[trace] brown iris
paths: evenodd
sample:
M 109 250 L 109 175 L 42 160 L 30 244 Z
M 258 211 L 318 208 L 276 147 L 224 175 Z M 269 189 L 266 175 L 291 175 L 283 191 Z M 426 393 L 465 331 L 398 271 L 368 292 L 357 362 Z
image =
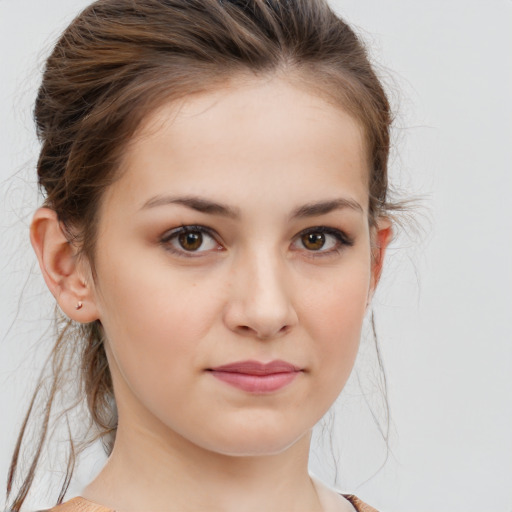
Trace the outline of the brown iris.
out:
M 200 248 L 203 242 L 203 235 L 199 232 L 186 232 L 180 234 L 178 238 L 180 244 L 182 248 L 188 251 L 194 251 Z
M 322 233 L 306 233 L 301 238 L 304 247 L 310 250 L 318 250 L 322 248 L 325 244 L 325 235 Z

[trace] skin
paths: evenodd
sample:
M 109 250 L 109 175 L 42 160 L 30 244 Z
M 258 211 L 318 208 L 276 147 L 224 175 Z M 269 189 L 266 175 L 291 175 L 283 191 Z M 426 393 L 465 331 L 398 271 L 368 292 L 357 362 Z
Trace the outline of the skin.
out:
M 100 319 L 106 334 L 106 346 L 119 413 L 119 426 L 114 450 L 105 468 L 82 496 L 123 512 L 141 510 L 298 511 L 353 510 L 347 501 L 309 479 L 307 465 L 311 430 L 333 403 L 349 376 L 357 353 L 363 318 L 377 282 L 391 229 L 385 218 L 372 230 L 368 221 L 368 168 L 362 131 L 354 118 L 315 95 L 276 77 L 235 83 L 215 91 L 187 98 L 181 105 L 167 104 L 150 115 L 126 150 L 119 179 L 106 190 L 101 207 L 95 258 L 95 275 L 64 238 L 54 212 L 45 208 L 37 210 L 30 234 L 47 283 L 66 315 L 82 323 Z M 265 363 L 277 359 L 291 362 L 301 370 L 290 384 L 272 393 L 249 393 L 218 380 L 207 369 L 236 361 L 253 360 Z M 172 230 L 199 225 L 209 228 L 197 250 L 184 248 Z M 213 208 L 200 212 L 206 201 L 223 205 L 228 212 Z M 305 230 L 321 242 L 311 245 L 303 235 Z M 305 207 L 321 203 L 326 211 Z

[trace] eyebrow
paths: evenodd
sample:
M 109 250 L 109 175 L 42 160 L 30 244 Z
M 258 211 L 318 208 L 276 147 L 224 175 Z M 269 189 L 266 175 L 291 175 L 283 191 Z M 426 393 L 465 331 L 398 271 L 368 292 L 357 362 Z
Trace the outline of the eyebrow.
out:
M 177 197 L 169 196 L 155 196 L 144 203 L 141 210 L 152 208 L 165 205 L 170 205 L 174 204 L 181 205 L 200 212 L 208 214 L 219 215 L 231 218 L 238 218 L 240 214 L 238 209 L 200 197 L 192 196 Z
M 298 208 L 291 213 L 291 218 L 303 218 L 324 215 L 336 210 L 345 209 L 350 209 L 360 213 L 364 213 L 363 207 L 356 201 L 348 198 L 338 198 L 336 199 L 309 203 Z
M 141 210 L 167 205 L 171 205 L 175 204 L 184 206 L 202 213 L 225 216 L 229 218 L 236 219 L 240 217 L 240 210 L 233 207 L 196 196 L 155 196 L 144 203 Z M 314 202 L 306 204 L 295 209 L 290 216 L 291 219 L 300 218 L 305 218 L 324 215 L 336 210 L 345 209 L 350 209 L 364 214 L 363 208 L 357 201 L 346 198 L 338 198 L 330 200 Z

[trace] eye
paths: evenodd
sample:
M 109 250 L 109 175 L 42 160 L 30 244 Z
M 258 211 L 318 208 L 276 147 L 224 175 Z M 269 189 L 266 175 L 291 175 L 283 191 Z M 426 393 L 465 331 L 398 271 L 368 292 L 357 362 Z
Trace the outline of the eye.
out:
M 209 229 L 203 226 L 182 226 L 182 227 L 174 229 L 164 235 L 160 242 L 170 251 L 181 255 L 203 253 L 211 251 L 221 250 L 222 246 L 217 241 L 211 233 Z
M 340 230 L 323 226 L 310 228 L 298 234 L 292 245 L 293 248 L 297 250 L 304 249 L 309 252 L 315 252 L 323 255 L 324 254 L 337 253 L 345 246 L 349 246 L 353 245 L 353 240 Z

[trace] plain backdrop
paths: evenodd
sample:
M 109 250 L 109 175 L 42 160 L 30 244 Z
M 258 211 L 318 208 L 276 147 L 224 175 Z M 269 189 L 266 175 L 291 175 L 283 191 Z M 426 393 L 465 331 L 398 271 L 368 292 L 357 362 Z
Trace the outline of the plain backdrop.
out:
M 415 215 L 419 227 L 400 234 L 390 250 L 387 268 L 374 304 L 379 339 L 387 375 L 391 422 L 387 463 L 386 446 L 379 434 L 367 403 L 378 413 L 379 405 L 371 338 L 363 342 L 360 360 L 335 412 L 323 425 L 331 428 L 331 436 L 317 432 L 310 470 L 334 486 L 337 466 L 337 488 L 355 493 L 383 512 L 440 512 L 512 511 L 512 200 L 512 99 L 512 2 L 508 0 L 437 0 L 426 2 L 411 0 L 338 0 L 330 2 L 362 35 L 389 90 L 397 113 L 391 169 L 392 182 L 406 195 L 424 198 Z M 60 31 L 88 1 L 77 0 L 0 0 L 0 251 L 0 481 L 5 481 L 10 457 L 28 395 L 50 345 L 51 336 L 44 335 L 53 306 L 35 267 L 26 232 L 30 218 L 39 201 L 35 183 L 35 162 L 37 151 L 31 112 L 43 62 Z M 98 450 L 87 458 L 70 490 L 76 494 L 99 467 Z M 35 508 L 52 503 L 47 488 L 40 486 L 29 505 Z

